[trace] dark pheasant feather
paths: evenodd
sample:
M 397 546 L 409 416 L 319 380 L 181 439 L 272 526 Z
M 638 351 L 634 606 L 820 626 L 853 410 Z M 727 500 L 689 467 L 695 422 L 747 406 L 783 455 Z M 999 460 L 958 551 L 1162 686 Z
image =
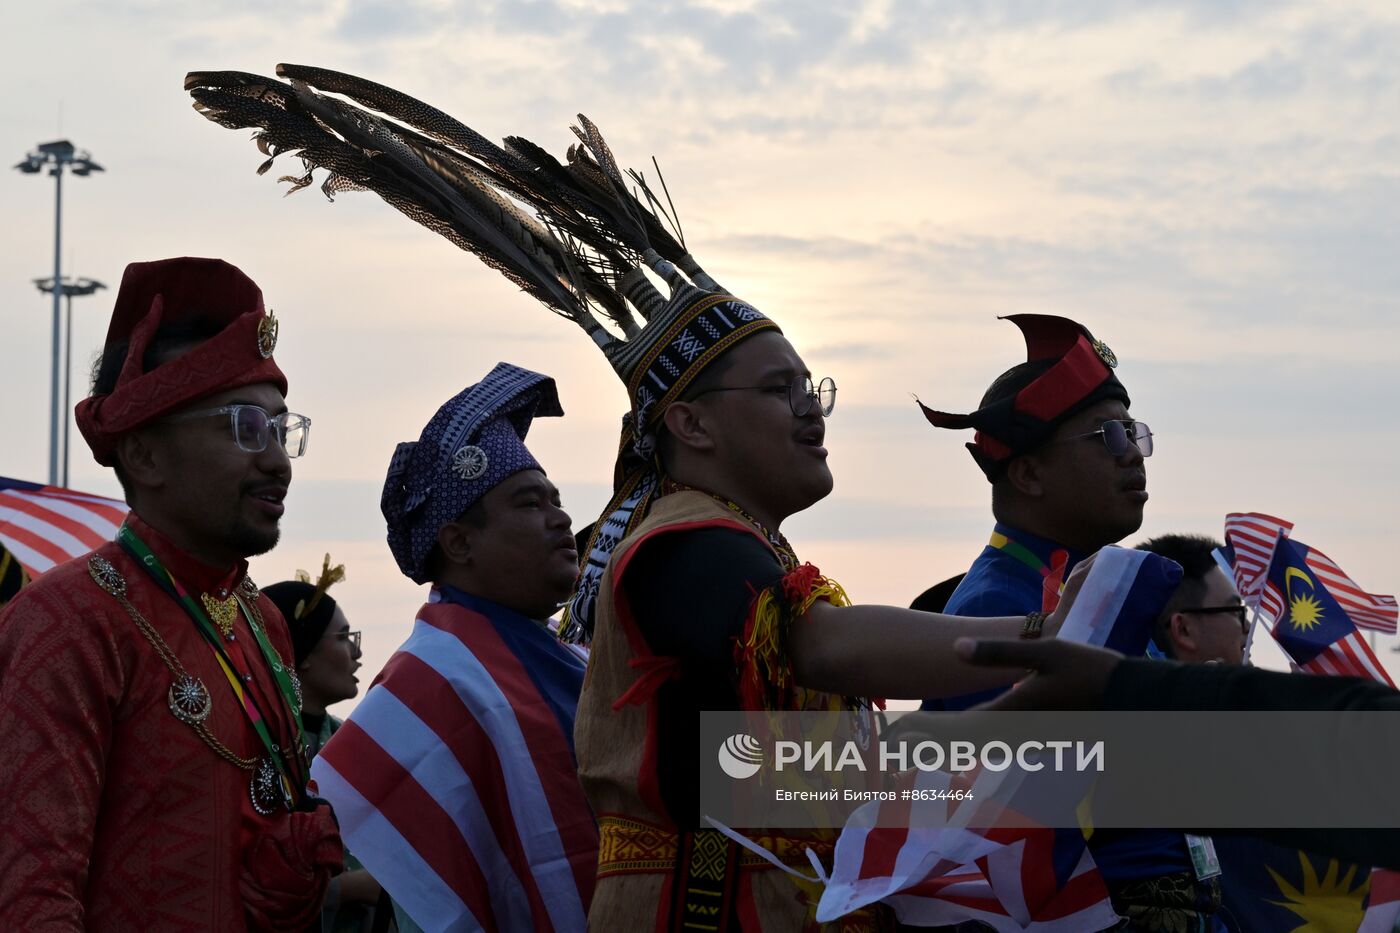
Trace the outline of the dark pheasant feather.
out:
M 303 173 L 282 176 L 294 192 L 312 184 L 315 168 L 329 172 L 321 187 L 328 198 L 345 191 L 369 190 L 412 219 L 480 257 L 533 296 L 581 325 L 602 346 L 611 341 L 595 312 L 632 337 L 638 330 L 635 314 L 621 293 L 622 284 L 652 251 L 679 266 L 690 260 L 679 237 L 679 225 L 638 172 L 623 173 L 597 126 L 583 114 L 574 130 L 583 144 L 570 147 L 566 164 L 526 139 L 509 136 L 501 147 L 442 111 L 397 90 L 352 75 L 311 66 L 283 64 L 276 67 L 280 80 L 238 71 L 191 72 L 184 82 L 202 116 L 229 128 L 255 128 L 258 148 L 267 158 L 257 169 L 265 174 L 279 156 L 292 155 L 302 159 Z

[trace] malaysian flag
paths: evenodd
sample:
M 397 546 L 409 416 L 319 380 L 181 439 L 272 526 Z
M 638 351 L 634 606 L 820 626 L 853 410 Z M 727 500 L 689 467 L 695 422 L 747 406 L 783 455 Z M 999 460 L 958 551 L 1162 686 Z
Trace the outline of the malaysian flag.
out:
M 1397 604 L 1395 597 L 1371 594 L 1361 589 L 1326 555 L 1290 538 L 1292 523 L 1256 513 L 1231 513 L 1226 520 L 1227 545 L 1225 552 L 1244 601 L 1256 604 L 1276 622 L 1270 632 L 1297 667 L 1315 674 L 1359 676 L 1395 686 L 1359 631 L 1358 627 L 1396 634 Z M 1369 903 L 1359 933 L 1390 933 L 1400 915 L 1400 873 L 1371 870 Z M 1258 840 L 1233 840 L 1222 851 L 1222 858 L 1236 845 L 1255 846 Z M 1274 886 L 1252 885 L 1263 891 L 1278 887 L 1278 875 L 1270 870 Z M 1246 852 L 1253 862 L 1260 861 L 1259 849 Z M 1270 904 L 1287 904 L 1265 899 Z
M 31 579 L 60 563 L 82 556 L 113 539 L 128 511 L 128 506 L 122 502 L 62 488 L 0 477 L 0 541 L 21 565 Z
M 1225 525 L 1226 554 L 1231 565 L 1237 589 L 1246 604 L 1256 605 L 1268 568 L 1272 562 L 1275 548 L 1280 538 L 1287 537 L 1293 527 L 1292 523 L 1261 513 L 1227 513 Z
M 1397 634 L 1397 618 L 1400 614 L 1400 607 L 1395 596 L 1372 594 L 1363 590 L 1347 576 L 1337 564 L 1321 552 L 1309 547 L 1306 557 L 1306 563 L 1335 599 L 1346 611 L 1351 620 L 1357 627 L 1391 635 Z
M 1309 559 L 1311 548 L 1292 539 L 1280 539 L 1264 585 L 1262 606 L 1274 620 L 1272 634 L 1293 662 L 1304 670 L 1319 674 L 1364 677 L 1395 687 L 1393 682 L 1358 630 L 1351 616 Z
M 597 831 L 578 779 L 572 747 L 573 706 L 584 667 L 570 648 L 552 641 L 553 649 L 570 651 L 573 663 L 563 663 L 546 652 L 521 650 L 521 635 L 495 616 L 445 601 L 436 587 L 416 620 L 412 634 L 388 662 L 362 700 L 312 763 L 318 794 L 333 803 L 347 847 L 417 925 L 428 931 L 547 931 L 583 933 L 597 866 Z

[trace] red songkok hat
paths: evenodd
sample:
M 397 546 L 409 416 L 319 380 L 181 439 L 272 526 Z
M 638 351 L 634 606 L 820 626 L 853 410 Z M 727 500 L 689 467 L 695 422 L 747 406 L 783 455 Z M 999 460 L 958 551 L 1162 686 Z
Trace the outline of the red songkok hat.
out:
M 1004 317 L 1020 327 L 1027 346 L 1027 361 L 1001 375 L 983 399 L 981 408 L 967 415 L 932 410 L 919 403 L 928 421 L 936 427 L 954 429 L 976 428 L 974 441 L 965 445 L 989 480 L 995 480 L 1012 458 L 1031 451 L 1050 438 L 1059 425 L 1080 411 L 1104 399 L 1120 399 L 1125 406 L 1131 403 L 1125 388 L 1113 373 L 1118 360 L 1106 344 L 1094 338 L 1087 329 L 1073 320 L 1051 315 L 1022 314 Z
M 76 405 L 76 422 L 98 463 L 113 466 L 116 440 L 124 434 L 187 405 L 198 398 L 246 385 L 271 382 L 285 395 L 288 382 L 272 357 L 279 324 L 265 309 L 259 287 L 236 267 L 219 259 L 186 258 L 128 264 L 120 286 L 106 340 L 107 349 L 124 340 L 129 342 L 122 369 L 111 394 L 89 396 Z M 217 333 L 176 358 L 144 373 L 142 359 L 161 327 L 195 322 L 223 326 Z

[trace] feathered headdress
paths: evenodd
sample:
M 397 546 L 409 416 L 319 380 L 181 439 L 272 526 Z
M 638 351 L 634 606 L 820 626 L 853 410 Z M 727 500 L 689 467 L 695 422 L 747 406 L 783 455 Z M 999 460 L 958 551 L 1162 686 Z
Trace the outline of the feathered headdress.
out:
M 320 189 L 330 198 L 343 191 L 372 190 L 405 215 L 477 255 L 555 312 L 575 321 L 603 351 L 627 387 L 632 410 L 624 420 L 612 501 L 589 542 L 564 638 L 587 640 L 601 574 L 615 545 L 644 516 L 660 482 L 654 459 L 656 425 L 668 404 L 678 398 L 709 363 L 742 339 L 778 326 L 753 307 L 735 298 L 704 272 L 686 248 L 682 231 L 658 168 L 659 195 L 640 171 L 622 171 L 595 124 L 581 115 L 564 163 L 523 137 L 507 137 L 501 147 L 440 110 L 384 85 L 320 68 L 282 64 L 276 73 L 287 82 L 242 72 L 191 72 L 184 82 L 202 116 L 231 129 L 254 128 L 256 145 L 268 158 L 257 170 L 265 174 L 279 154 L 292 153 L 302 159 L 303 174 L 282 177 L 294 192 L 311 184 L 317 167 L 329 171 Z M 654 285 L 648 270 L 667 285 L 668 297 Z

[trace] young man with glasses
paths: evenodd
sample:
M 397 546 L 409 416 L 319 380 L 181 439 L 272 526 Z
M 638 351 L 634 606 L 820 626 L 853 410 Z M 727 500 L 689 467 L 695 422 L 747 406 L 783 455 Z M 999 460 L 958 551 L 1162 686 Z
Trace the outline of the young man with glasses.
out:
M 129 265 L 123 278 L 91 395 L 77 405 L 77 424 L 99 463 L 114 467 L 131 509 L 116 541 L 49 571 L 15 598 L 0 616 L 0 775 L 12 812 L 0 832 L 0 926 L 9 929 L 189 929 L 302 931 L 316 918 L 331 875 L 341 869 L 340 841 L 328 806 L 306 793 L 308 763 L 300 726 L 300 688 L 290 667 L 293 646 L 280 613 L 247 577 L 247 558 L 274 547 L 294 457 L 304 452 L 309 421 L 285 409 L 286 380 L 273 359 L 277 328 L 257 286 L 235 267 L 218 260 L 187 258 Z
M 1215 561 L 1213 551 L 1221 547 L 1220 543 L 1206 536 L 1184 535 L 1162 535 L 1137 545 L 1138 549 L 1154 553 L 1174 561 L 1184 569 L 1183 579 L 1155 623 L 1153 641 L 1166 658 L 1189 663 L 1216 662 L 1237 665 L 1244 663 L 1244 651 L 1248 630 L 1247 611 L 1231 577 Z
M 632 343 L 650 347 L 638 369 L 624 375 L 635 401 L 624 440 L 616 497 L 597 525 L 582 583 L 570 607 L 575 619 L 592 622 L 592 654 L 575 727 L 581 777 L 600 824 L 600 862 L 590 925 L 599 929 L 680 930 L 698 923 L 717 930 L 813 930 L 818 890 L 729 845 L 698 813 L 699 713 L 708 710 L 843 711 L 863 719 L 871 712 L 868 697 L 914 697 L 933 689 L 952 695 L 1011 682 L 1010 676 L 988 681 L 955 660 L 952 640 L 988 627 L 1010 637 L 1056 631 L 1061 619 L 1020 611 L 1001 619 L 959 619 L 891 607 L 849 605 L 840 587 L 801 559 L 781 531 L 782 522 L 825 498 L 834 487 L 825 444 L 825 418 L 833 414 L 837 391 L 832 379 L 813 379 L 804 360 L 770 320 L 728 294 L 681 293 Z M 773 829 L 755 835 L 778 857 L 804 867 L 808 848 L 829 861 L 834 831 Z M 663 340 L 677 332 L 710 334 L 716 341 L 689 366 Z M 876 908 L 842 918 L 840 930 L 883 930 L 891 919 Z M 657 400 L 643 391 L 662 382 L 668 391 Z M 740 321 L 750 329 L 725 331 L 723 323 Z M 634 451 L 651 449 L 655 459 L 633 458 Z M 590 586 L 589 567 L 605 568 Z

